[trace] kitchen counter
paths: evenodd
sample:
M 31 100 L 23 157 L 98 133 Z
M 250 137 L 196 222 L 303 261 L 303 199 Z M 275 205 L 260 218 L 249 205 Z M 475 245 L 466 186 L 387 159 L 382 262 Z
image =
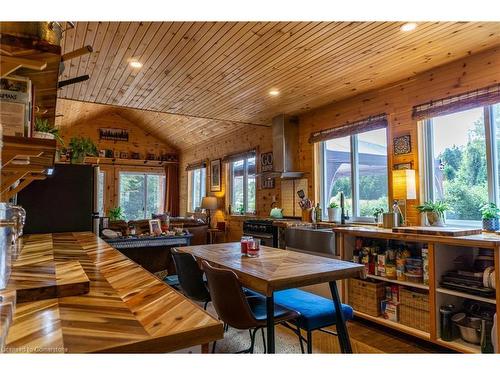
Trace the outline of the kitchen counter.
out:
M 6 338 L 5 353 L 28 352 L 55 353 L 120 352 L 168 352 L 198 345 L 203 345 L 223 337 L 223 328 L 220 322 L 181 294 L 158 279 L 92 233 L 82 232 L 24 236 L 24 248 L 30 248 L 30 259 L 36 255 L 42 260 L 53 257 L 54 261 L 79 261 L 90 281 L 90 290 L 88 294 L 20 303 L 16 305 L 15 313 Z
M 381 228 L 373 226 L 350 226 L 346 227 L 334 227 L 333 230 L 336 233 L 357 236 L 391 239 L 409 241 L 438 243 L 461 246 L 492 248 L 496 248 L 500 247 L 500 235 L 493 233 L 484 233 L 475 235 L 461 236 L 456 237 L 418 234 L 396 233 L 392 232 L 392 229 Z

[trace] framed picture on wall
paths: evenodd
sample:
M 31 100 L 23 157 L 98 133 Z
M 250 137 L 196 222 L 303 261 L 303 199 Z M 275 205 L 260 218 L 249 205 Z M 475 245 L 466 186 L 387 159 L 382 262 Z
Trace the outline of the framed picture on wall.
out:
M 221 172 L 221 159 L 210 160 L 210 191 L 213 192 L 218 192 L 222 190 L 221 183 L 222 179 Z
M 411 153 L 411 139 L 410 135 L 405 135 L 403 136 L 397 137 L 393 139 L 393 141 L 394 155 L 398 155 L 407 154 Z

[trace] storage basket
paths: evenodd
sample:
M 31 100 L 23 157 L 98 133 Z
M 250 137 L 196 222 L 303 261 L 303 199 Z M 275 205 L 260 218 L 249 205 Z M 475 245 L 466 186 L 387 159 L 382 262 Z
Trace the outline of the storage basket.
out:
M 374 316 L 379 316 L 381 313 L 381 302 L 385 297 L 385 287 L 386 283 L 379 281 L 372 281 L 356 279 L 349 279 L 348 289 L 349 299 L 349 303 L 353 308 L 355 310 Z
M 430 323 L 429 300 L 429 295 L 425 293 L 414 292 L 408 289 L 402 289 L 400 292 L 400 318 L 399 322 L 404 325 L 426 332 L 430 332 Z

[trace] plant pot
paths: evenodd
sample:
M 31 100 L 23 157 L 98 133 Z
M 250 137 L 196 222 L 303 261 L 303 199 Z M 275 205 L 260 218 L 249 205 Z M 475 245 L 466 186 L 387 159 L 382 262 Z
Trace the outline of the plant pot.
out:
M 500 229 L 500 222 L 499 218 L 492 218 L 488 219 L 484 219 L 482 220 L 482 224 L 483 230 L 488 231 L 496 231 Z
M 85 156 L 86 155 L 80 154 L 82 155 L 77 155 L 73 154 L 71 158 L 71 164 L 83 164 Z
M 55 139 L 55 136 L 52 134 L 47 132 L 43 132 L 35 131 L 33 132 L 33 136 L 34 138 L 49 139 Z
M 435 212 L 426 212 L 426 216 L 428 224 L 431 226 L 440 227 L 444 227 L 445 225 L 444 219 L 443 218 L 439 213 Z
M 327 209 L 328 213 L 328 221 L 331 222 L 340 222 L 341 220 L 341 209 L 337 207 L 335 208 L 329 208 Z

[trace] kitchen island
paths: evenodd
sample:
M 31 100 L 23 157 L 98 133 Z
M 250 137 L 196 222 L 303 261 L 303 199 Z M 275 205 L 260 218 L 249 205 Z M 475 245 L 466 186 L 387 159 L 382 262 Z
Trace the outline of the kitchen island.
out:
M 41 300 L 17 304 L 7 335 L 4 351 L 8 353 L 55 353 L 142 352 L 153 353 L 168 352 L 199 345 L 206 351 L 208 343 L 223 338 L 222 324 L 202 309 L 90 232 L 79 232 L 25 236 L 23 250 L 17 262 L 30 262 L 37 257 L 43 262 L 57 262 L 78 261 L 91 282 L 88 294 Z

